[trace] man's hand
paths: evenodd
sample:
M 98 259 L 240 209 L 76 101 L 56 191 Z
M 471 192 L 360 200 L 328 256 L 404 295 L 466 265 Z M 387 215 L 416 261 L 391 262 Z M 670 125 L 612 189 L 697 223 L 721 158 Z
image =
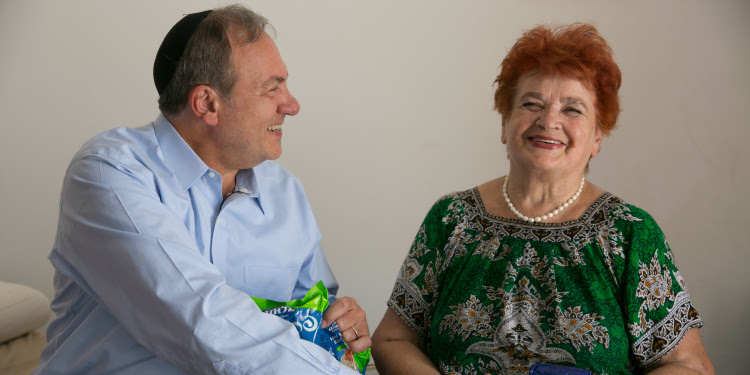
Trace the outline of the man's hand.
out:
M 368 324 L 367 324 L 365 312 L 352 297 L 343 297 L 336 300 L 324 313 L 322 325 L 323 328 L 327 327 L 331 322 L 336 321 L 339 327 L 342 337 L 354 354 L 364 351 L 372 345 Z

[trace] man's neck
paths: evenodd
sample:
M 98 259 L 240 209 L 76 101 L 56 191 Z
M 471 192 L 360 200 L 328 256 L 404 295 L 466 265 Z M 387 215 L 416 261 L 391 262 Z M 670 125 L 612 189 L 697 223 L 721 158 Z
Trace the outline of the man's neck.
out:
M 219 153 L 210 141 L 210 136 L 206 133 L 207 127 L 200 123 L 200 120 L 193 116 L 188 111 L 183 111 L 182 113 L 168 118 L 178 133 L 188 145 L 208 167 L 219 173 L 222 179 L 222 197 L 225 198 L 235 189 L 236 182 L 235 180 L 238 170 L 234 169 L 227 170 L 221 160 Z
M 236 175 L 238 171 L 234 170 L 236 171 L 229 172 L 225 174 L 221 175 L 222 179 L 222 195 L 223 199 L 227 199 L 225 198 L 236 189 Z

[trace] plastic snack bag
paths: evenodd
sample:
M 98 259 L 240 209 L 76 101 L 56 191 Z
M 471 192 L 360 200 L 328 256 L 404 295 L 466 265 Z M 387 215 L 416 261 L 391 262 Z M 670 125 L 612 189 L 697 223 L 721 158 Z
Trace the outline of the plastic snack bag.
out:
M 303 299 L 286 302 L 280 302 L 251 297 L 263 312 L 278 316 L 294 324 L 300 334 L 300 338 L 314 343 L 325 349 L 338 360 L 345 365 L 364 375 L 370 359 L 370 349 L 354 354 L 342 338 L 338 325 L 334 322 L 324 329 L 320 327 L 323 313 L 329 305 L 328 292 L 321 280 L 307 292 Z

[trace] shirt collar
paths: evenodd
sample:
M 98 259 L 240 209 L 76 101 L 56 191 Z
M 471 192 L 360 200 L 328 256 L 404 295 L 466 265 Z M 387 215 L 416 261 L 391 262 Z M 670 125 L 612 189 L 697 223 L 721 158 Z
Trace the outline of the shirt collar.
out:
M 238 171 L 235 181 L 236 183 L 235 190 L 253 197 L 259 197 L 260 194 L 259 189 L 258 180 L 256 175 L 252 169 L 245 169 Z
M 261 190 L 262 186 L 259 182 L 258 175 L 253 167 L 253 169 L 246 169 L 238 171 L 235 181 L 236 185 L 235 190 L 240 192 L 249 197 L 255 198 L 261 210 L 261 212 L 265 214 L 265 210 L 262 203 L 261 196 Z
M 155 134 L 164 158 L 166 164 L 174 174 L 184 190 L 188 190 L 191 186 L 203 176 L 209 168 L 191 148 L 174 128 L 172 124 L 160 113 L 154 123 Z

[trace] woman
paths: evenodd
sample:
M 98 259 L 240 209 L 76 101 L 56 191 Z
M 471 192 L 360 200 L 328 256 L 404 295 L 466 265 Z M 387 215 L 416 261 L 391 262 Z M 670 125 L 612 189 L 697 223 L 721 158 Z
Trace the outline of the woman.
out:
M 525 33 L 508 53 L 496 82 L 495 106 L 502 116 L 502 142 L 506 145 L 510 163 L 509 174 L 469 190 L 448 195 L 437 201 L 427 215 L 399 273 L 386 314 L 374 334 L 372 354 L 380 374 L 492 373 L 525 375 L 535 363 L 549 363 L 586 369 L 598 374 L 649 373 L 713 374 L 713 368 L 702 344 L 698 329 L 703 324 L 690 300 L 668 244 L 651 216 L 584 179 L 589 160 L 597 156 L 602 139 L 614 128 L 619 111 L 620 70 L 612 59 L 611 48 L 592 25 L 576 24 L 555 28 L 540 26 Z

